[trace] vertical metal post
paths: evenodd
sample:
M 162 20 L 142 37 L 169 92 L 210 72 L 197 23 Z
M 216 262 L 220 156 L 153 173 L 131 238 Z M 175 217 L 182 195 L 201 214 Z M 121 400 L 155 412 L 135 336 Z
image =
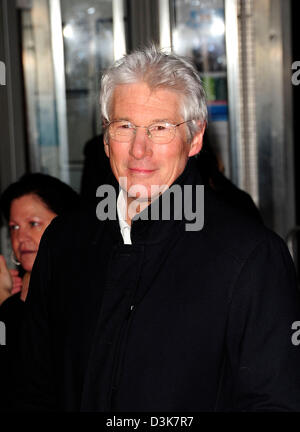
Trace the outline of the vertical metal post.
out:
M 5 81 L 4 85 L 0 85 L 0 120 L 1 124 L 0 131 L 0 193 L 12 182 L 21 176 L 26 170 L 25 131 L 21 74 L 21 53 L 19 49 L 18 26 L 16 3 L 14 0 L 0 0 L 0 59 L 5 66 Z M 8 261 L 10 248 L 6 230 L 3 226 L 0 230 L 0 250 Z
M 54 70 L 55 94 L 56 100 L 57 114 L 59 146 L 60 175 L 62 180 L 68 183 L 70 182 L 70 176 L 68 162 L 69 158 L 68 153 L 68 139 L 67 116 L 66 94 L 65 81 L 64 52 L 62 27 L 61 10 L 60 0 L 49 0 L 50 18 L 52 49 L 52 55 Z
M 125 24 L 124 23 L 124 0 L 112 0 L 113 25 L 114 49 L 114 60 L 117 60 L 123 56 L 126 52 Z
M 172 45 L 171 40 L 171 30 L 170 11 L 170 7 L 169 0 L 159 0 L 158 6 L 159 20 L 159 33 L 160 47 L 165 50 L 163 51 L 170 52 L 171 50 Z
M 149 46 L 151 42 L 159 45 L 159 29 L 158 6 L 158 0 L 128 0 L 128 20 L 129 24 L 128 28 L 129 32 L 129 41 L 130 49 L 133 50 L 145 46 Z
M 241 86 L 240 90 L 241 106 L 241 122 L 242 140 L 240 144 L 243 162 L 242 170 L 241 187 L 249 193 L 250 193 L 257 205 L 259 202 L 258 186 L 257 155 L 256 111 L 255 84 L 256 86 L 255 67 L 255 52 L 254 48 L 255 44 L 253 16 L 254 16 L 254 8 L 253 0 L 244 0 L 240 2 L 239 19 L 240 69 L 241 75 Z
M 238 0 L 225 0 L 225 27 L 226 47 L 227 67 L 229 119 L 229 129 L 231 156 L 231 179 L 236 185 L 241 186 L 242 178 L 241 168 L 244 164 L 243 157 L 241 150 L 242 135 L 241 126 L 241 119 L 240 114 L 241 110 L 240 77 L 238 33 Z
M 256 101 L 257 140 L 259 169 L 259 182 L 260 204 L 266 223 L 284 238 L 293 227 L 295 223 L 294 167 L 293 156 L 291 78 L 290 74 L 292 61 L 291 56 L 290 25 L 290 2 L 283 2 L 279 0 L 254 0 L 255 46 Z

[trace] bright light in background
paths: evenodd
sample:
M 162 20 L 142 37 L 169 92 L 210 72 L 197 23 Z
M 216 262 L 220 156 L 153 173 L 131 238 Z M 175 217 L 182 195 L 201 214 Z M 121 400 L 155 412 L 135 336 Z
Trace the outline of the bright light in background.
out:
M 124 4 L 123 0 L 113 0 L 112 6 L 113 16 L 113 25 L 114 47 L 114 60 L 117 60 L 123 56 L 126 52 L 125 34 L 124 17 Z
M 91 15 L 95 13 L 95 8 L 93 7 L 91 7 L 87 9 L 87 13 Z
M 68 24 L 64 27 L 63 32 L 63 36 L 68 39 L 70 39 L 74 37 L 74 33 L 73 28 L 71 25 L 72 24 Z
M 159 0 L 159 34 L 160 46 L 164 51 L 165 52 L 170 52 L 171 50 L 171 45 L 172 45 L 171 41 L 170 18 L 170 9 L 169 0 Z
M 210 29 L 211 35 L 215 37 L 221 36 L 223 35 L 225 31 L 225 27 L 224 22 L 221 18 L 215 17 L 214 16 Z

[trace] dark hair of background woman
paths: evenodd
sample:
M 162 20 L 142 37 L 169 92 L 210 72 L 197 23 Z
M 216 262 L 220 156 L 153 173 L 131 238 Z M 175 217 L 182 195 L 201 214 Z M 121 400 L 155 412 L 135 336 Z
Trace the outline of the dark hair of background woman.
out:
M 6 220 L 8 221 L 10 216 L 10 207 L 13 200 L 29 194 L 34 194 L 38 196 L 48 208 L 58 215 L 78 208 L 80 204 L 80 197 L 70 186 L 58 179 L 49 175 L 38 173 L 30 173 L 24 175 L 16 182 L 8 186 L 1 196 L 0 201 L 0 208 Z

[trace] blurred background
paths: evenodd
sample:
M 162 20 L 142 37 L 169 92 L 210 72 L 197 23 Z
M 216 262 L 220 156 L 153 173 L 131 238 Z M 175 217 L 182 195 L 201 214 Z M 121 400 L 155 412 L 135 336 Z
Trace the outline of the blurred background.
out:
M 99 87 L 102 71 L 125 53 L 154 41 L 160 47 L 192 58 L 203 81 L 208 100 L 209 110 L 208 139 L 218 159 L 220 169 L 236 186 L 250 194 L 259 209 L 265 224 L 286 239 L 298 267 L 297 251 L 300 211 L 300 183 L 297 168 L 300 156 L 298 145 L 299 139 L 300 49 L 298 45 L 297 4 L 300 0 L 0 0 L 0 188 L 0 192 L 26 172 L 42 172 L 58 177 L 80 192 L 84 161 L 84 151 L 87 141 L 102 133 L 99 109 Z M 5 226 L 0 231 L 0 254 L 9 255 L 9 243 Z

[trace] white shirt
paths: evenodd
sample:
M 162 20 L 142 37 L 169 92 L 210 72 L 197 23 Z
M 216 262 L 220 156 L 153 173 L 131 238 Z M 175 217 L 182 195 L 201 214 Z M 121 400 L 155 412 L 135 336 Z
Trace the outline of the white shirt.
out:
M 123 238 L 124 244 L 132 244 L 131 239 L 131 226 L 127 223 L 126 218 L 127 209 L 126 206 L 126 202 L 124 194 L 124 191 L 121 189 L 118 196 L 117 203 L 117 210 L 120 228 L 121 234 Z

